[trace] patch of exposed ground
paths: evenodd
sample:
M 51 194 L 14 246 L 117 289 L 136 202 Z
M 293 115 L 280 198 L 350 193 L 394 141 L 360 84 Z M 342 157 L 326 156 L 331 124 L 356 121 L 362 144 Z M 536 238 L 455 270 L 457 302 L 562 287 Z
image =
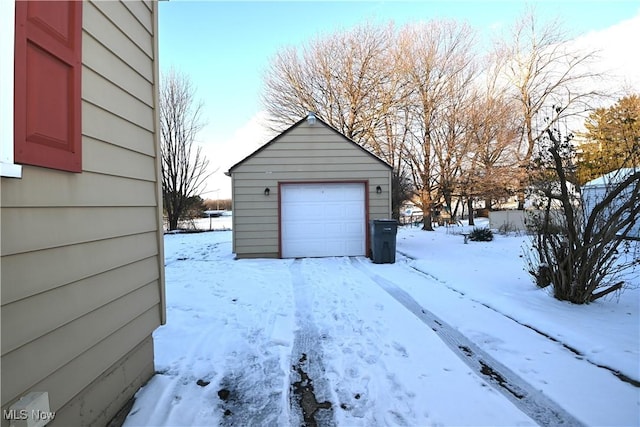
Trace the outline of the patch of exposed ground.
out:
M 313 381 L 303 368 L 307 360 L 307 355 L 303 353 L 297 364 L 292 366 L 293 371 L 298 374 L 300 380 L 292 382 L 292 392 L 291 397 L 300 408 L 302 412 L 305 427 L 317 427 L 316 414 L 321 410 L 326 410 L 331 411 L 332 407 L 331 402 L 327 401 L 322 402 L 318 402 L 314 390 Z

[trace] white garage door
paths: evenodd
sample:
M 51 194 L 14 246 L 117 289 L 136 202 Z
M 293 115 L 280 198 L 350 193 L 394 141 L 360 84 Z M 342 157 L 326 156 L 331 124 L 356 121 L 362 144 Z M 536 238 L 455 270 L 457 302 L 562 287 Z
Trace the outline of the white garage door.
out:
M 323 184 L 282 184 L 281 189 L 281 240 L 282 258 L 337 256 L 356 256 L 365 255 L 365 185 L 361 183 L 327 183 Z

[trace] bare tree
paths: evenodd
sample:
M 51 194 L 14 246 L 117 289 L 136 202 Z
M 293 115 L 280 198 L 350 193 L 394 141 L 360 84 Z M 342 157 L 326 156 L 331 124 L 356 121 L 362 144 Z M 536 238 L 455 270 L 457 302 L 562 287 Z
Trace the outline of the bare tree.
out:
M 202 102 L 196 104 L 195 95 L 195 90 L 187 76 L 171 69 L 163 78 L 160 93 L 160 115 L 163 205 L 168 218 L 169 230 L 174 230 L 178 228 L 178 222 L 190 207 L 190 202 L 198 196 L 206 180 L 212 174 L 207 171 L 209 163 L 201 152 L 201 147 L 195 145 L 195 138 L 204 125 L 201 119 Z
M 522 180 L 520 173 L 522 169 L 518 167 L 517 152 L 520 133 L 520 121 L 514 101 L 508 97 L 506 89 L 499 84 L 495 57 L 489 57 L 483 65 L 485 70 L 482 76 L 477 79 L 470 106 L 466 111 L 466 127 L 465 138 L 467 142 L 466 157 L 462 166 L 463 172 L 459 178 L 459 185 L 462 198 L 466 199 L 468 211 L 472 211 L 473 198 L 484 199 L 485 208 L 491 209 L 494 200 L 505 199 L 514 194 L 515 188 L 512 183 Z M 474 221 L 470 215 L 470 224 Z
M 536 147 L 549 131 L 568 121 L 571 117 L 582 116 L 590 109 L 594 98 L 600 95 L 593 89 L 595 80 L 603 76 L 593 72 L 589 66 L 596 57 L 593 51 L 581 52 L 570 46 L 560 24 L 556 21 L 540 25 L 532 12 L 527 12 L 512 28 L 512 38 L 501 41 L 497 46 L 498 56 L 504 58 L 502 69 L 505 80 L 511 86 L 514 99 L 518 102 L 522 127 L 521 145 L 518 154 L 521 167 L 526 168 L 535 154 Z M 524 181 L 519 194 L 519 209 L 524 208 Z M 551 107 L 555 110 L 553 114 L 549 114 Z
M 433 21 L 422 24 L 407 26 L 401 31 L 398 42 L 402 60 L 400 71 L 410 87 L 412 95 L 407 107 L 411 117 L 410 121 L 411 137 L 405 148 L 412 176 L 423 213 L 423 230 L 433 230 L 432 213 L 440 195 L 441 185 L 447 183 L 442 178 L 447 176 L 438 163 L 438 156 L 452 154 L 452 150 L 441 152 L 456 143 L 457 125 L 459 116 L 455 107 L 466 95 L 467 85 L 473 72 L 472 52 L 473 34 L 468 26 L 458 24 L 452 21 Z M 449 166 L 448 160 L 444 165 Z
M 297 121 L 309 111 L 313 111 L 329 124 L 346 136 L 369 150 L 393 166 L 394 175 L 404 186 L 392 186 L 392 211 L 397 212 L 401 203 L 407 198 L 406 181 L 400 178 L 406 175 L 405 142 L 408 137 L 409 117 L 403 103 L 409 95 L 407 83 L 402 80 L 396 69 L 398 62 L 398 50 L 394 48 L 395 32 L 393 25 L 377 26 L 367 24 L 317 38 L 300 48 L 289 47 L 278 52 L 271 62 L 264 79 L 263 103 L 272 120 L 270 126 L 274 130 L 280 131 Z
M 525 170 L 546 130 L 555 127 L 559 121 L 585 112 L 595 92 L 584 89 L 584 83 L 596 76 L 585 67 L 593 57 L 592 53 L 575 53 L 568 49 L 561 32 L 553 24 L 539 28 L 533 15 L 528 15 L 515 25 L 512 39 L 499 44 L 488 74 L 492 85 L 486 89 L 479 84 L 473 32 L 469 26 L 450 21 L 435 21 L 405 26 L 396 31 L 393 25 L 382 26 L 364 25 L 318 38 L 301 48 L 287 48 L 276 54 L 265 77 L 264 105 L 274 119 L 271 126 L 279 131 L 313 110 L 335 128 L 390 163 L 397 177 L 409 176 L 424 217 L 423 229 L 432 230 L 432 211 L 443 203 L 451 211 L 453 198 L 466 200 L 470 212 L 473 197 L 483 197 L 490 202 L 492 198 L 505 195 L 515 187 L 520 190 L 525 187 Z M 551 120 L 545 120 L 545 113 L 553 107 L 555 114 Z M 399 194 L 394 201 L 407 197 Z M 517 160 L 518 170 L 510 159 Z
M 465 70 L 460 73 L 449 81 L 447 96 L 443 101 L 444 105 L 438 127 L 434 133 L 434 150 L 439 178 L 438 187 L 446 210 L 451 213 L 452 219 L 456 218 L 462 201 L 460 183 L 461 178 L 469 172 L 464 169 L 467 165 L 465 161 L 471 148 L 471 141 L 468 137 L 469 129 L 469 115 L 473 108 L 473 104 L 476 100 L 472 95 L 471 87 L 475 76 L 475 67 L 468 65 Z M 454 208 L 453 204 L 453 198 L 457 200 Z M 473 220 L 470 215 L 472 224 Z
M 383 87 L 389 80 L 389 50 L 393 35 L 393 26 L 378 27 L 371 25 L 361 25 L 347 31 L 342 31 L 316 38 L 300 48 L 288 47 L 278 52 L 272 60 L 264 78 L 263 103 L 272 120 L 271 129 L 281 131 L 311 111 L 315 112 L 328 123 L 346 136 L 358 142 L 363 141 L 371 134 L 376 122 L 381 116 L 377 112 L 387 94 Z
M 629 280 L 640 263 L 638 243 L 627 239 L 640 220 L 640 169 L 623 169 L 610 178 L 606 190 L 591 200 L 580 196 L 580 192 L 572 186 L 570 177 L 575 171 L 572 165 L 574 156 L 570 135 L 562 136 L 557 128 L 547 130 L 544 152 L 540 159 L 541 166 L 545 166 L 547 176 L 537 188 L 542 193 L 540 213 L 532 217 L 534 232 L 533 242 L 535 257 L 529 260 L 530 272 L 539 286 L 553 285 L 555 298 L 579 304 L 589 303 L 610 293 L 624 288 L 625 280 Z

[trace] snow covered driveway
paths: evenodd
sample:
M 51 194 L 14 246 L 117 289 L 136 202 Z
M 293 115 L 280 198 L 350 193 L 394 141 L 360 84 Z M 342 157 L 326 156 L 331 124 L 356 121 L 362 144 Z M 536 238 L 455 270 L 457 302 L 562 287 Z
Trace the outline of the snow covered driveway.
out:
M 382 289 L 347 258 L 299 260 L 302 283 L 295 284 L 305 288 L 317 331 L 315 342 L 316 351 L 325 366 L 325 373 L 319 372 L 332 386 L 330 400 L 334 403 L 333 412 L 337 425 L 473 425 L 534 425 L 533 421 L 519 411 L 506 399 L 496 393 L 441 341 L 434 331 Z M 472 403 L 465 402 L 467 396 L 473 396 Z
M 308 424 L 348 426 L 401 425 L 574 425 L 635 425 L 640 421 L 640 398 L 638 356 L 638 291 L 628 291 L 620 300 L 580 307 L 559 303 L 516 274 L 522 267 L 504 267 L 518 262 L 518 237 L 462 246 L 461 236 L 401 230 L 397 247 L 412 258 L 399 255 L 395 265 L 375 265 L 365 258 L 335 258 L 288 260 L 234 260 L 230 251 L 231 232 L 165 236 L 168 323 L 154 332 L 157 374 L 139 393 L 125 425 L 167 426 L 180 425 L 295 425 Z M 452 254 L 465 249 L 466 263 L 447 268 L 435 261 L 437 253 L 424 254 L 423 246 Z M 495 277 L 499 269 L 509 278 L 503 283 Z M 621 381 L 612 371 L 631 381 Z M 435 241 L 418 242 L 426 236 Z

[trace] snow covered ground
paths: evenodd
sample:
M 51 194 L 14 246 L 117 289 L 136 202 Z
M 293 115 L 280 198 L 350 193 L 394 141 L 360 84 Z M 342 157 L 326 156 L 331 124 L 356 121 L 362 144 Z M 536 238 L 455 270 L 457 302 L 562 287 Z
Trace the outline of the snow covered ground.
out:
M 406 425 L 410 426 L 557 425 L 631 426 L 640 424 L 640 285 L 621 294 L 583 307 L 560 302 L 534 286 L 525 269 L 521 255 L 527 244 L 527 237 L 497 235 L 493 242 L 464 242 L 457 228 L 424 232 L 414 228 L 402 228 L 397 235 L 397 263 L 376 265 L 365 258 L 341 258 L 266 260 L 235 260 L 231 251 L 231 231 L 165 235 L 167 323 L 154 332 L 156 375 L 138 392 L 125 426 L 301 425 L 311 412 L 319 425 L 356 426 Z

